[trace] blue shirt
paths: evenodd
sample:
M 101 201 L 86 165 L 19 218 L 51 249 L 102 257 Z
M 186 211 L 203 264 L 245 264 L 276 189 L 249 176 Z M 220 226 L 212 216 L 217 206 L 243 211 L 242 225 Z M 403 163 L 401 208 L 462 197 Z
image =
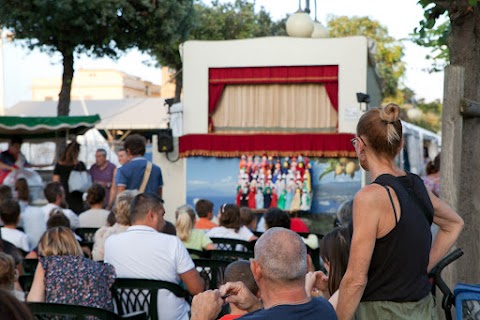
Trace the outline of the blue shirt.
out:
M 255 320 L 266 319 L 285 320 L 297 319 L 308 320 L 336 320 L 337 316 L 333 307 L 328 301 L 322 298 L 314 298 L 307 303 L 296 305 L 287 305 L 289 304 L 275 306 L 268 309 L 261 309 L 247 314 L 237 319 L 248 320 L 250 319 Z
M 126 186 L 124 187 L 129 190 L 135 189 L 139 189 L 142 183 L 146 166 L 148 161 L 143 157 L 138 157 L 132 159 L 117 170 L 116 179 L 116 185 Z M 163 186 L 163 180 L 161 170 L 158 166 L 152 163 L 152 169 L 144 192 L 149 193 L 158 194 L 158 189 Z

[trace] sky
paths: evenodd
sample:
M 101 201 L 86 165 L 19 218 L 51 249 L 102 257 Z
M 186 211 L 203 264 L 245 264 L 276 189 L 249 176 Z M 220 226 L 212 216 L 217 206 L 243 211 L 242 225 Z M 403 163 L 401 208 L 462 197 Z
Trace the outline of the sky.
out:
M 366 16 L 378 21 L 387 28 L 390 35 L 397 39 L 404 39 L 411 33 L 421 19 L 423 14 L 421 6 L 417 5 L 417 0 L 394 1 L 390 0 L 347 0 L 337 1 L 317 0 L 317 18 L 325 26 L 328 14 L 339 16 Z M 4 78 L 5 86 L 5 107 L 9 108 L 20 101 L 31 100 L 31 86 L 33 78 L 46 77 L 61 77 L 62 71 L 61 56 L 57 54 L 50 56 L 37 50 L 31 51 L 14 43 L 4 42 L 3 49 Z M 416 92 L 416 99 L 424 98 L 427 102 L 443 98 L 443 73 L 430 74 L 425 70 L 431 65 L 424 57 L 430 51 L 408 42 L 404 42 L 405 52 L 404 60 L 407 65 L 405 84 Z M 147 55 L 141 53 L 137 50 L 133 50 L 123 55 L 119 60 L 114 61 L 107 58 L 97 59 L 82 56 L 75 61 L 75 69 L 98 69 L 113 68 L 158 84 L 162 84 L 161 73 L 160 69 L 148 65 L 148 61 L 152 66 L 154 61 Z M 298 8 L 299 0 L 255 0 L 258 7 L 263 6 L 271 15 L 274 20 L 279 20 L 287 14 L 294 13 Z M 315 11 L 314 0 L 311 1 L 312 19 Z M 305 0 L 301 0 L 303 7 Z

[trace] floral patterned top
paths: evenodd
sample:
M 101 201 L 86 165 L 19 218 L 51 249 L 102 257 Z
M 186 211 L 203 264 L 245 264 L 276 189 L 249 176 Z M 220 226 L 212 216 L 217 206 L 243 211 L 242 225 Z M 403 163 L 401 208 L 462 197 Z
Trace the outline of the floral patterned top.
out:
M 48 303 L 58 303 L 79 305 L 102 308 L 113 311 L 113 306 L 111 293 L 109 289 L 113 284 L 115 280 L 115 271 L 113 265 L 99 263 L 83 257 L 77 256 L 49 256 L 47 257 L 40 257 L 39 261 L 42 265 L 45 271 L 44 281 L 45 285 L 45 301 Z

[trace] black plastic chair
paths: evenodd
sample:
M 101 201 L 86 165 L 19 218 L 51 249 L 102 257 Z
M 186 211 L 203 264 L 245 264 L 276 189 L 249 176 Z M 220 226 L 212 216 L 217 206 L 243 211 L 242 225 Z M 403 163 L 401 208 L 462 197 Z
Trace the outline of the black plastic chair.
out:
M 22 262 L 23 269 L 25 274 L 34 274 L 39 261 L 37 260 L 39 259 L 24 259 Z
M 146 320 L 146 312 L 137 312 L 121 316 L 107 310 L 99 308 L 66 304 L 46 303 L 31 302 L 27 304 L 31 311 L 35 319 L 39 320 L 48 319 L 66 319 L 70 320 L 77 319 L 81 320 L 86 319 L 116 320 L 121 319 L 142 320 Z
M 210 254 L 209 251 L 198 250 L 187 248 L 187 250 L 189 253 L 192 259 L 206 259 L 210 258 Z
M 27 275 L 23 275 L 19 276 L 18 280 L 20 285 L 25 293 L 27 295 L 31 288 L 33 283 L 34 276 L 33 274 L 29 274 Z
M 254 243 L 247 241 L 237 239 L 223 238 L 218 238 L 215 237 L 211 238 L 212 242 L 217 246 L 215 247 L 219 250 L 238 251 L 252 251 L 253 253 Z
M 165 289 L 171 292 L 176 296 L 180 298 L 189 298 L 189 294 L 187 291 L 177 284 L 165 281 L 144 279 L 121 278 L 117 278 L 111 289 L 114 302 L 118 313 L 122 315 L 138 311 L 146 311 L 148 319 L 155 320 L 159 320 L 157 302 L 159 289 Z
M 227 260 L 207 259 L 193 259 L 197 270 L 202 278 L 204 279 L 205 285 L 205 290 L 212 290 L 217 289 L 223 284 L 224 280 L 224 275 L 226 267 L 232 262 Z
M 241 251 L 219 250 L 210 250 L 210 253 L 211 259 L 224 260 L 230 261 L 230 262 L 238 260 L 248 260 L 255 257 L 253 251 Z
M 75 228 L 75 233 L 80 236 L 83 240 L 79 243 L 83 246 L 89 247 L 91 251 L 92 249 L 93 251 L 93 247 L 95 239 L 95 235 L 96 231 L 100 228 L 77 228 L 76 230 Z

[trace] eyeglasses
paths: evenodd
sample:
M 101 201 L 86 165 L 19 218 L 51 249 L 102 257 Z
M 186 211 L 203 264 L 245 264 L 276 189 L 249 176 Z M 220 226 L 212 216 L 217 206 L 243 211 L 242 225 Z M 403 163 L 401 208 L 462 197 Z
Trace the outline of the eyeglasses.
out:
M 363 139 L 359 136 L 357 137 L 355 137 L 349 141 L 352 143 L 352 144 L 355 149 L 355 145 L 356 141 L 358 141 L 359 138 L 361 140 L 365 147 L 367 147 L 367 146 Z

